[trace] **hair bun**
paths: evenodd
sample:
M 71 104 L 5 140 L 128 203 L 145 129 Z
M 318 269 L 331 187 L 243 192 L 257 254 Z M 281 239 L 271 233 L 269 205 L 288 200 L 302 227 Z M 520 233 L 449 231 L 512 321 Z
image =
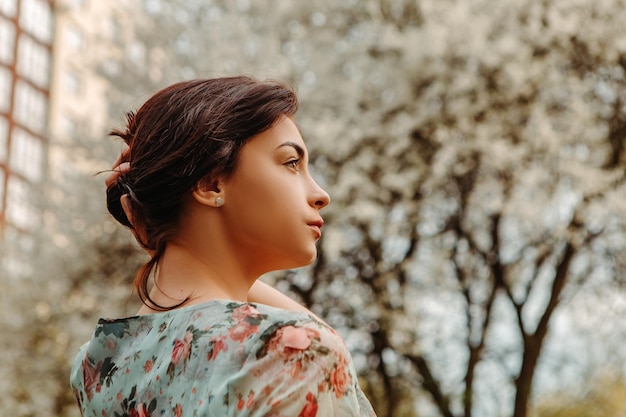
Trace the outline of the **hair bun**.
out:
M 117 181 L 107 188 L 106 192 L 107 204 L 107 208 L 109 212 L 119 223 L 132 229 L 132 225 L 128 219 L 122 206 L 121 199 L 122 196 L 127 193 L 124 186 L 119 182 L 121 181 Z

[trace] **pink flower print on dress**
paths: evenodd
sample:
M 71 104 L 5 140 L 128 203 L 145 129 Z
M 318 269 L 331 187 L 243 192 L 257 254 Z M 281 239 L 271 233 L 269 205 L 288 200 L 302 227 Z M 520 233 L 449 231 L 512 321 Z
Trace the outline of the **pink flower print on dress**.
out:
M 343 396 L 351 382 L 351 378 L 349 374 L 346 369 L 347 365 L 346 359 L 341 355 L 339 355 L 339 361 L 331 371 L 330 378 L 330 383 L 337 399 L 341 398 Z
M 234 309 L 231 316 L 236 323 L 228 331 L 229 337 L 234 341 L 240 343 L 244 342 L 253 334 L 258 333 L 259 324 L 263 319 L 264 316 L 253 306 L 249 304 L 244 304 Z
M 280 328 L 276 332 L 276 333 L 269 342 L 266 350 L 275 352 L 284 357 L 287 358 L 295 354 L 299 354 L 310 348 L 313 339 L 319 338 L 319 333 L 312 329 L 310 329 L 288 325 Z
M 218 355 L 221 351 L 228 351 L 228 346 L 226 343 L 226 335 L 221 335 L 215 337 L 211 339 L 212 347 L 207 356 L 207 360 L 211 361 L 216 359 Z
M 255 398 L 255 393 L 256 392 L 253 391 L 249 392 L 247 400 L 243 397 L 240 397 L 237 404 L 237 409 L 240 411 L 244 409 L 244 407 L 248 409 L 249 409 L 253 406 Z
M 245 320 L 239 322 L 234 326 L 228 330 L 228 334 L 233 341 L 241 343 L 245 342 L 252 334 L 256 334 L 258 331 L 258 326 L 252 324 Z
M 96 392 L 100 392 L 101 385 L 100 382 L 101 372 L 101 368 L 102 362 L 99 362 L 95 367 L 91 365 L 86 356 L 83 360 L 83 382 L 86 393 L 89 400 L 93 398 L 94 391 Z
M 136 407 L 136 408 L 130 410 L 129 413 L 129 417 L 149 417 L 150 415 L 144 403 L 139 403 Z
M 313 393 L 309 392 L 306 397 L 307 402 L 297 417 L 317 417 L 318 406 L 317 401 Z
M 182 359 L 185 361 L 190 357 L 191 353 L 191 343 L 193 339 L 193 335 L 191 332 L 187 331 L 182 341 L 179 339 L 175 340 L 171 358 L 172 363 L 175 365 Z
M 311 340 L 307 331 L 307 329 L 299 327 L 290 326 L 286 326 L 279 330 L 279 332 L 282 332 L 281 336 L 282 345 L 286 348 L 301 350 L 306 350 L 311 344 Z
M 262 314 L 253 306 L 249 304 L 244 304 L 234 310 L 233 309 L 232 318 L 237 321 L 242 321 L 249 317 L 256 318 Z

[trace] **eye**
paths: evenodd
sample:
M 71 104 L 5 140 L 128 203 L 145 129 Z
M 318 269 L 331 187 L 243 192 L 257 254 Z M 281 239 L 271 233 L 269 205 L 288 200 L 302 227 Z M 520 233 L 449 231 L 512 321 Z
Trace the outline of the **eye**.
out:
M 299 172 L 299 168 L 298 170 L 301 161 L 302 160 L 298 158 L 296 159 L 292 159 L 286 162 L 284 165 L 289 167 Z

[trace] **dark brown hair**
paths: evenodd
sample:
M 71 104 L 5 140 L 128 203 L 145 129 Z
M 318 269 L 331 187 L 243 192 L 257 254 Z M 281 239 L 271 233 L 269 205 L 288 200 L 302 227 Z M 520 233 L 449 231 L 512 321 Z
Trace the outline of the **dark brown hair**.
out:
M 121 162 L 130 162 L 130 169 L 119 177 L 107 190 L 107 206 L 110 213 L 122 224 L 135 229 L 135 234 L 140 244 L 151 252 L 151 258 L 139 271 L 134 282 L 134 287 L 143 303 L 155 309 L 166 310 L 174 307 L 163 307 L 154 302 L 149 295 L 148 283 L 151 274 L 158 266 L 168 242 L 175 234 L 185 198 L 201 181 L 211 184 L 217 176 L 227 178 L 234 173 L 242 146 L 252 137 L 269 129 L 283 115 L 291 117 L 297 112 L 298 103 L 294 91 L 282 83 L 271 81 L 261 81 L 248 77 L 229 77 L 223 78 L 193 80 L 172 85 L 156 93 L 134 113 L 128 112 L 126 128 L 112 131 L 111 135 L 121 137 L 129 147 L 128 157 Z M 128 194 L 129 209 L 132 215 L 133 225 L 122 210 L 120 199 L 123 194 Z

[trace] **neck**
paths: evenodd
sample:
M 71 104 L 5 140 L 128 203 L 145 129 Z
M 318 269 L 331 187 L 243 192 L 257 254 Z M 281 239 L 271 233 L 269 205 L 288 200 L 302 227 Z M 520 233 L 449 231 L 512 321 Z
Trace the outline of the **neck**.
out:
M 187 299 L 189 300 L 183 305 L 195 304 L 215 299 L 229 299 L 239 301 L 247 301 L 248 292 L 257 277 L 247 275 L 240 269 L 238 264 L 222 257 L 217 254 L 209 254 L 197 253 L 182 244 L 172 242 L 168 244 L 158 269 L 155 285 L 151 292 L 151 296 L 155 302 L 163 306 L 177 305 Z

